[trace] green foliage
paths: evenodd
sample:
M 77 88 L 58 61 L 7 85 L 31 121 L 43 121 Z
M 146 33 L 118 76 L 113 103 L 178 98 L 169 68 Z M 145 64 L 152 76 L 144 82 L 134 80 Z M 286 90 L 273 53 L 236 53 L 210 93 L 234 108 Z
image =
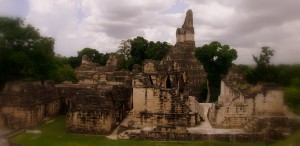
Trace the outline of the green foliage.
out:
M 78 55 L 76 57 L 72 56 L 68 58 L 68 62 L 73 69 L 74 67 L 74 69 L 80 66 L 81 64 L 82 57 L 83 55 L 87 55 L 91 61 L 95 63 L 99 63 L 101 65 L 106 65 L 106 61 L 108 60 L 109 56 L 109 54 L 108 53 L 102 54 L 104 53 L 99 53 L 98 50 L 90 48 L 85 48 L 80 51 L 78 51 Z
M 143 61 L 146 59 L 160 60 L 165 56 L 172 46 L 166 42 L 162 42 L 158 41 L 158 42 L 149 41 L 142 37 L 139 36 L 133 39 L 123 40 L 120 45 L 119 48 L 116 53 L 119 54 L 119 60 L 117 69 L 120 70 L 132 70 L 134 64 L 137 64 L 142 65 Z
M 76 57 L 80 58 L 81 61 L 82 55 L 86 55 L 90 58 L 92 62 L 99 63 L 101 65 L 105 65 L 107 60 L 108 60 L 109 56 L 109 55 L 107 52 L 106 54 L 100 53 L 95 49 L 88 48 L 84 48 L 84 49 L 78 52 L 78 56 Z
M 49 72 L 51 72 L 51 77 L 56 83 L 60 83 L 64 81 L 71 81 L 73 83 L 77 83 L 78 81 L 76 74 L 73 68 L 69 65 L 68 60 L 68 58 L 64 57 L 57 55 L 59 56 L 55 56 L 53 60 L 53 64 L 55 69 L 51 71 L 50 69 Z
M 255 84 L 260 81 L 261 82 L 275 82 L 277 78 L 278 74 L 278 71 L 275 66 L 270 64 L 270 60 L 272 56 L 273 56 L 275 51 L 270 49 L 269 47 L 262 47 L 261 50 L 262 48 L 260 55 L 258 56 L 253 56 L 254 61 L 256 62 L 256 66 L 254 70 L 248 74 L 248 81 L 253 84 Z
M 287 86 L 291 85 L 292 79 L 296 78 L 300 78 L 300 65 L 298 64 L 294 64 L 296 65 L 278 65 L 277 67 L 278 75 L 276 81 L 279 84 L 283 86 Z
M 0 17 L 0 65 L 1 69 L 0 78 L 0 84 L 4 84 L 7 80 L 23 79 L 38 80 L 42 80 L 51 79 L 48 70 L 53 70 L 52 60 L 54 56 L 53 45 L 54 47 L 54 39 L 49 37 L 45 37 L 41 36 L 37 29 L 30 25 L 25 25 L 22 19 L 18 18 L 14 18 Z
M 148 46 L 148 41 L 142 37 L 137 36 L 139 37 L 133 39 L 130 44 L 131 44 L 131 49 L 130 53 L 132 57 L 136 64 L 142 64 L 142 63 L 146 58 L 146 53 L 145 53 Z
M 130 54 L 131 50 L 131 41 L 133 40 L 129 39 L 127 40 L 122 40 L 122 41 L 119 47 L 117 48 L 119 48 L 116 52 L 117 55 L 118 53 L 120 57 L 121 56 L 124 60 L 128 60 L 131 56 Z
M 171 47 L 171 45 L 170 45 L 166 42 L 159 42 L 161 41 L 156 42 L 150 41 L 147 48 L 145 54 L 146 52 L 146 57 L 147 59 L 160 60 L 168 53 Z
M 200 87 L 199 92 L 200 90 L 200 97 L 199 95 L 200 99 L 197 100 L 200 102 L 206 102 L 206 99 L 204 98 L 200 98 L 203 97 L 207 97 L 208 91 L 207 86 L 207 82 L 205 82 L 201 84 Z
M 300 78 L 293 78 L 291 81 L 291 85 L 288 87 L 284 89 L 285 102 L 288 106 L 289 108 L 293 110 L 293 112 L 299 115 L 300 115 Z
M 68 58 L 68 64 L 74 69 L 80 66 L 81 64 L 81 58 L 80 58 L 76 56 L 77 57 L 72 56 Z
M 200 61 L 204 66 L 204 68 L 207 73 L 207 78 L 209 82 L 211 97 L 208 101 L 213 102 L 217 100 L 217 96 L 219 95 L 220 91 L 220 82 L 222 78 L 222 76 L 227 74 L 228 70 L 231 66 L 232 65 L 232 61 L 236 59 L 237 57 L 237 53 L 235 49 L 231 49 L 230 46 L 226 45 L 221 45 L 221 43 L 215 41 L 208 44 L 204 45 L 201 47 L 197 47 L 195 51 L 195 54 L 196 58 L 200 60 Z
M 4 84 L 6 81 L 22 79 L 31 80 L 53 80 L 57 82 L 61 82 L 67 80 L 75 82 L 77 81 L 76 76 L 74 70 L 68 65 L 68 59 L 64 57 L 59 56 L 55 56 L 54 49 L 54 42 L 55 42 L 53 38 L 41 36 L 37 29 L 30 25 L 25 25 L 22 19 L 18 18 L 12 18 L 0 17 L 0 65 L 1 69 L 0 76 L 0 84 Z

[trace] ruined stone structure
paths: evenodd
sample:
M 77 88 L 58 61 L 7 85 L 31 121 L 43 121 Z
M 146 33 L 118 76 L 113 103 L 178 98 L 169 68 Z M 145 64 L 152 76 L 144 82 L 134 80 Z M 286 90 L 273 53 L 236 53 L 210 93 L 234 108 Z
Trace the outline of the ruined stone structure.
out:
M 61 106 L 64 101 L 58 96 L 57 91 L 55 87 L 54 82 L 46 81 L 43 85 L 39 82 L 23 82 L 20 81 L 16 82 L 11 82 L 7 83 L 5 87 L 0 94 L 0 117 L 2 117 L 0 124 L 12 129 L 28 128 L 33 127 L 43 122 L 44 118 L 56 116 L 60 112 Z
M 264 132 L 267 130 L 279 130 L 281 134 L 284 130 L 288 131 L 288 117 L 285 115 L 286 111 L 283 99 L 283 93 L 281 89 L 277 85 L 269 83 L 262 83 L 255 86 L 247 84 L 243 78 L 244 77 L 235 70 L 230 70 L 228 74 L 225 79 L 221 83 L 221 92 L 217 102 L 213 104 L 209 111 L 208 116 L 211 123 L 214 127 L 223 128 L 236 128 L 243 129 L 247 132 Z
M 95 134 L 108 134 L 123 120 L 132 108 L 132 97 L 131 78 L 132 74 L 128 72 L 116 71 L 115 70 L 117 63 L 117 57 L 115 54 L 111 54 L 105 66 L 100 66 L 99 64 L 91 62 L 89 58 L 84 55 L 82 58 L 82 62 L 80 67 L 76 69 L 76 72 L 79 80 L 79 84 L 61 84 L 56 86 L 58 89 L 60 95 L 66 99 L 66 108 L 67 114 L 66 125 L 68 133 L 69 132 Z
M 201 83 L 206 82 L 206 74 L 201 63 L 194 56 L 195 47 L 192 11 L 190 9 L 186 15 L 185 21 L 182 28 L 178 28 L 176 33 L 177 41 L 175 45 L 160 62 L 158 62 L 151 60 L 145 60 L 143 67 L 143 72 L 136 75 L 132 78 L 133 96 L 133 108 L 128 118 L 123 122 L 122 126 L 130 128 L 138 128 L 143 129 L 141 132 L 145 138 L 151 138 L 166 137 L 163 135 L 170 135 L 171 139 L 179 138 L 185 134 L 182 133 L 187 133 L 186 127 L 199 125 L 204 115 L 196 100 L 200 95 L 199 91 Z M 129 137 L 135 136 L 135 134 L 131 134 L 127 131 Z
M 67 113 L 66 126 L 67 132 L 83 133 L 96 134 L 106 134 L 110 133 L 112 129 L 125 118 L 127 114 L 132 108 L 132 102 L 131 97 L 132 91 L 130 87 L 122 86 L 104 86 L 92 88 L 87 86 L 73 85 L 65 86 L 67 85 L 58 85 L 60 95 L 66 96 Z
M 117 62 L 117 58 L 116 54 L 111 54 L 108 59 L 106 65 L 107 66 L 101 66 L 97 63 L 93 63 L 86 55 L 83 55 L 82 60 L 81 66 L 76 69 L 77 77 L 79 81 L 79 84 L 95 84 L 116 85 L 126 85 L 130 86 L 131 84 L 132 73 L 131 73 L 127 71 L 115 71 L 116 69 Z
M 93 134 L 108 134 L 113 133 L 111 137 L 122 139 L 180 140 L 232 141 L 236 142 L 245 141 L 249 142 L 262 141 L 272 138 L 276 139 L 285 133 L 289 133 L 289 127 L 290 121 L 285 109 L 282 90 L 277 85 L 264 83 L 256 86 L 247 84 L 242 74 L 237 69 L 231 69 L 221 84 L 221 93 L 216 103 L 198 103 L 200 85 L 206 83 L 206 74 L 201 63 L 194 57 L 195 47 L 193 21 L 193 15 L 191 9 L 187 13 L 183 26 L 177 29 L 176 34 L 177 41 L 175 45 L 160 62 L 151 60 L 145 60 L 142 66 L 135 65 L 134 72 L 116 71 L 117 58 L 116 54 L 111 54 L 105 67 L 93 62 L 83 54 L 81 66 L 76 69 L 77 76 L 79 80 L 79 84 L 70 84 L 66 83 L 57 85 L 49 81 L 42 84 L 38 82 L 15 82 L 7 83 L 4 89 L 0 94 L 0 127 L 4 126 L 14 129 L 34 127 L 49 117 L 55 116 L 59 113 L 66 113 L 66 132 Z
M 198 61 L 194 55 L 195 51 L 194 31 L 193 22 L 193 14 L 191 10 L 187 10 L 186 17 L 184 23 L 181 28 L 177 28 L 176 35 L 177 41 L 174 47 L 167 54 L 162 60 L 160 63 L 164 68 L 163 70 L 170 72 L 175 71 L 177 71 L 185 74 L 187 80 L 190 88 L 189 95 L 194 96 L 198 98 L 200 95 L 199 91 L 200 87 L 201 84 L 205 83 L 206 79 L 206 73 L 204 69 L 202 64 Z

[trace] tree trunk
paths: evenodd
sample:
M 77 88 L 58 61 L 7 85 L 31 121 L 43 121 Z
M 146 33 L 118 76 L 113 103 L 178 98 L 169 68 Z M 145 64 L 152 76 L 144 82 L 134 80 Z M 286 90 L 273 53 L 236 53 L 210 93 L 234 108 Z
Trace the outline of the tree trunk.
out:
M 211 94 L 210 96 L 210 90 L 209 81 L 207 79 L 207 92 L 206 103 L 209 103 L 210 99 Z

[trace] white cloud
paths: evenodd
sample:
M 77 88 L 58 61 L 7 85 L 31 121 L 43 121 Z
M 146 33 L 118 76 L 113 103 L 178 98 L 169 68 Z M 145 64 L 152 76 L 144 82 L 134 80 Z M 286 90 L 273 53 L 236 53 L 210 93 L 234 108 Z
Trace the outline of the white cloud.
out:
M 146 39 L 154 41 L 166 41 L 172 44 L 175 44 L 175 30 L 182 25 L 185 13 L 180 11 L 189 9 L 193 10 L 194 17 L 195 37 L 197 46 L 217 40 L 224 44 L 228 44 L 237 50 L 239 57 L 235 63 L 253 63 L 252 58 L 252 54 L 258 54 L 262 45 L 268 45 L 276 50 L 273 61 L 276 63 L 292 63 L 296 62 L 300 63 L 300 57 L 296 57 L 300 52 L 299 46 L 300 44 L 300 34 L 296 31 L 300 29 L 299 7 L 300 1 L 294 0 L 266 0 L 256 1 L 246 0 L 242 1 L 236 0 L 203 0 L 199 1 L 191 0 L 145 0 L 141 1 L 133 0 L 60 0 L 53 1 L 45 0 L 26 0 L 22 1 L 21 6 L 16 6 L 16 0 L 6 1 L 0 0 L 0 15 L 25 17 L 27 22 L 40 29 L 43 35 L 54 37 L 56 41 L 55 47 L 55 51 L 60 54 L 69 56 L 74 55 L 80 50 L 85 47 L 89 47 L 97 49 L 102 53 L 115 51 L 122 40 L 139 36 L 145 37 Z

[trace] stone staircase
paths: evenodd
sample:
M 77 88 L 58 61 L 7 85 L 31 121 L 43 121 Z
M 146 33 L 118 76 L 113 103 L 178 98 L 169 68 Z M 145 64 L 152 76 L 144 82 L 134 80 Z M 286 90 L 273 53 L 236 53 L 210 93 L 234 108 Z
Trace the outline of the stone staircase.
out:
M 243 130 L 245 130 L 247 132 L 260 132 L 266 127 L 266 123 L 262 120 L 264 119 L 257 118 L 253 118 L 252 120 L 245 124 L 245 127 L 244 125 Z

